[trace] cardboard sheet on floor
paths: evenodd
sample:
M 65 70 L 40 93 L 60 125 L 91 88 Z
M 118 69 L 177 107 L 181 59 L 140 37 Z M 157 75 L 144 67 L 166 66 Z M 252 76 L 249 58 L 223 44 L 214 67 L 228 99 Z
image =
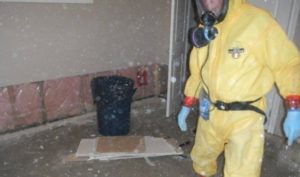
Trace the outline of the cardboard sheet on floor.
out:
M 120 153 L 141 152 L 145 152 L 145 146 L 144 137 L 138 136 L 123 136 L 125 137 L 120 136 L 117 136 L 113 137 L 105 137 L 97 138 L 96 152 L 101 153 Z
M 92 139 L 82 139 L 77 150 L 76 154 L 72 157 L 70 161 L 91 160 L 95 159 L 102 160 L 114 160 L 121 159 L 140 158 L 162 156 L 175 155 L 179 155 L 183 154 L 182 149 L 178 146 L 176 141 L 173 139 L 167 139 L 148 136 L 143 137 L 143 136 L 119 136 L 115 137 L 100 137 Z

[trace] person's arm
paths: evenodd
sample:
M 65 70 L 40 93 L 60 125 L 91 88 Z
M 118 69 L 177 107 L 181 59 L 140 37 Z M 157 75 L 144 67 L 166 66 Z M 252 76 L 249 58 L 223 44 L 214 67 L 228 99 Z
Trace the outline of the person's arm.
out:
M 187 129 L 186 120 L 190 112 L 191 107 L 193 107 L 198 101 L 200 91 L 202 86 L 201 75 L 201 64 L 204 60 L 206 56 L 207 52 L 207 48 L 203 48 L 193 48 L 190 55 L 189 62 L 190 75 L 185 85 L 185 88 L 184 93 L 185 97 L 182 104 L 182 107 L 179 113 L 177 118 L 179 127 L 182 131 L 186 131 Z
M 201 67 L 203 62 L 206 57 L 207 53 L 207 48 L 193 48 L 190 55 L 189 64 L 190 76 L 189 76 L 185 85 L 184 93 L 185 97 L 183 105 L 190 107 L 196 104 L 197 100 L 198 100 L 200 91 L 202 86 L 201 75 Z
M 284 122 L 284 130 L 285 134 L 288 138 L 288 145 L 292 144 L 294 140 L 300 137 L 300 99 L 300 57 L 299 52 L 295 45 L 289 40 L 283 30 L 274 22 L 274 26 L 271 27 L 268 36 L 266 43 L 267 56 L 267 66 L 271 69 L 276 83 L 278 87 L 281 94 L 285 100 L 287 112 L 287 115 Z

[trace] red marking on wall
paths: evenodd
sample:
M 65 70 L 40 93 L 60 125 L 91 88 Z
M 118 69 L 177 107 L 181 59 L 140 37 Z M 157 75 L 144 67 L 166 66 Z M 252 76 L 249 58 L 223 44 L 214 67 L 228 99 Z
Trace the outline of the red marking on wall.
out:
M 142 68 L 138 70 L 136 78 L 137 84 L 137 86 L 141 87 L 142 86 L 147 86 L 148 84 L 148 72 L 146 68 Z

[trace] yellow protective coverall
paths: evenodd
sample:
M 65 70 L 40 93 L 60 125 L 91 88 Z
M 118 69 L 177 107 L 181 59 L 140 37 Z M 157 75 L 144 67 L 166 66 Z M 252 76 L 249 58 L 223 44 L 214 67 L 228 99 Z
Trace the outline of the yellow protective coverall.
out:
M 224 21 L 216 25 L 219 32 L 218 36 L 211 42 L 209 46 L 202 48 L 193 48 L 190 57 L 190 70 L 191 74 L 187 81 L 184 92 L 186 96 L 191 97 L 199 98 L 200 89 L 203 88 L 209 93 L 212 103 L 220 100 L 224 102 L 245 101 L 251 101 L 265 96 L 276 83 L 283 97 L 290 95 L 300 95 L 300 71 L 299 52 L 292 42 L 290 42 L 284 32 L 270 14 L 249 4 L 244 0 L 229 0 L 229 8 Z M 210 113 L 209 121 L 199 118 L 195 142 L 191 155 L 193 162 L 193 166 L 196 172 L 205 176 L 210 176 L 216 173 L 216 159 L 221 152 L 225 149 L 225 160 L 224 177 L 259 177 L 260 175 L 263 154 L 264 138 L 264 116 L 253 111 L 225 111 L 214 109 Z M 252 104 L 265 111 L 265 98 L 262 99 Z M 207 63 L 203 66 L 207 57 Z M 233 52 L 234 49 L 239 52 Z

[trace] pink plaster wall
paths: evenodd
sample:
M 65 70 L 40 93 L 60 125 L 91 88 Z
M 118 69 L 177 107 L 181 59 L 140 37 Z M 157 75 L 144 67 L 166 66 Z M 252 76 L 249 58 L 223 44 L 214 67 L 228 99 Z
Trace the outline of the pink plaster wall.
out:
M 6 87 L 0 89 L 0 129 L 2 132 L 5 131 L 16 128 L 15 127 L 14 122 L 14 117 L 12 105 L 10 99 L 9 93 L 8 92 L 8 88 Z
M 20 85 L 12 86 L 13 95 L 10 95 L 13 97 L 15 114 L 14 117 L 14 123 L 16 127 L 16 128 L 29 126 L 27 125 L 40 124 L 43 120 L 43 113 L 42 104 L 41 89 L 39 83 L 31 83 L 27 84 L 24 84 Z
M 47 117 L 47 120 L 54 120 L 59 119 L 64 117 L 68 117 L 80 114 L 82 110 L 80 94 L 81 78 L 78 76 L 74 77 L 72 77 L 54 80 L 49 80 L 44 82 L 44 91 L 43 95 Z

